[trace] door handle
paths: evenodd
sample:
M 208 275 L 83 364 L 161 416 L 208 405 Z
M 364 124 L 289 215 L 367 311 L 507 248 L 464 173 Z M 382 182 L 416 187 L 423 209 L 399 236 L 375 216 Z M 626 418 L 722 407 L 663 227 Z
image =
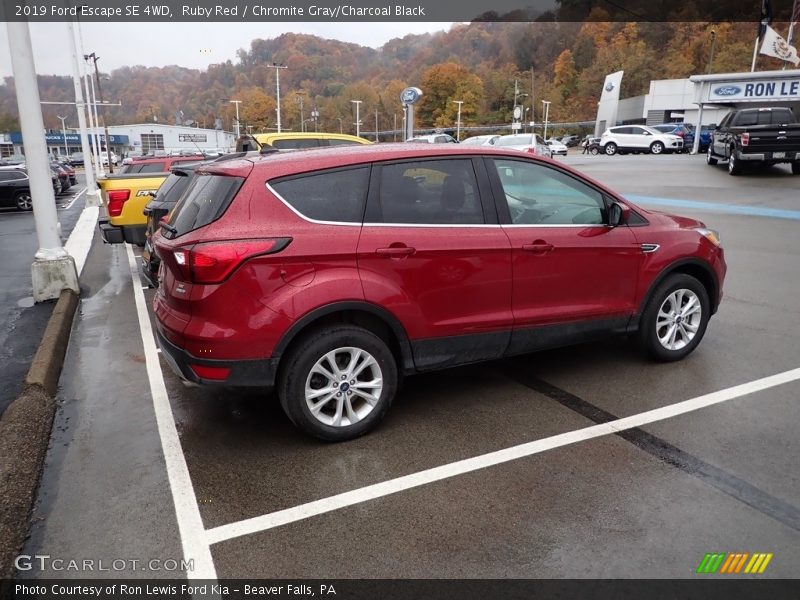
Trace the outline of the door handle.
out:
M 416 249 L 412 247 L 402 246 L 390 246 L 392 247 L 380 248 L 376 249 L 375 253 L 380 256 L 393 257 L 397 258 L 402 257 L 413 255 L 416 251 Z
M 544 254 L 549 252 L 553 250 L 554 246 L 541 240 L 537 240 L 530 244 L 524 244 L 522 247 L 523 250 L 539 254 Z

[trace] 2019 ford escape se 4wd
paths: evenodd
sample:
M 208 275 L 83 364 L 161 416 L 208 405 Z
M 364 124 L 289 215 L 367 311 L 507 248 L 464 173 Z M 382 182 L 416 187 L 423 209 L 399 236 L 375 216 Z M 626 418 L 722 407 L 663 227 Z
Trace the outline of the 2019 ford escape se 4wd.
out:
M 154 301 L 159 341 L 165 358 L 180 376 L 195 383 L 234 386 L 274 386 L 285 412 L 300 429 L 325 440 L 344 440 L 366 433 L 384 417 L 404 375 L 515 355 L 618 333 L 634 334 L 650 356 L 663 361 L 682 359 L 696 348 L 721 300 L 726 266 L 718 235 L 697 220 L 646 211 L 561 163 L 511 150 L 451 145 L 383 144 L 258 157 L 207 165 L 198 173 L 174 214 L 153 238 L 161 262 L 160 285 Z

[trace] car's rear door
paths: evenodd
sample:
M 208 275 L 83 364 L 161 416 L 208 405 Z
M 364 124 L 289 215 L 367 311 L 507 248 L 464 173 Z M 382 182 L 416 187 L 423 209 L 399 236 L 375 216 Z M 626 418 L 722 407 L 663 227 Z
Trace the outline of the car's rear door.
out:
M 374 167 L 365 220 L 358 246 L 358 266 L 366 300 L 390 311 L 403 325 L 411 342 L 416 368 L 422 370 L 501 357 L 508 345 L 513 318 L 511 308 L 511 266 L 509 240 L 498 225 L 494 205 L 481 202 L 482 195 L 492 201 L 483 161 L 468 157 L 433 157 L 380 164 Z
M 485 160 L 501 222 L 512 248 L 514 332 L 509 352 L 516 353 L 578 340 L 592 333 L 602 333 L 624 327 L 635 310 L 635 294 L 639 269 L 643 255 L 634 235 L 628 226 L 610 227 L 606 224 L 607 212 L 604 194 L 566 171 L 528 159 L 499 157 Z

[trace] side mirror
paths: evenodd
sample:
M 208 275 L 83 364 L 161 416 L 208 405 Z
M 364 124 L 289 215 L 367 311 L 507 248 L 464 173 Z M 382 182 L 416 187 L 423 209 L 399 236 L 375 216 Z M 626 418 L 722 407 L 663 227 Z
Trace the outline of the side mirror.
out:
M 608 216 L 609 226 L 616 227 L 627 222 L 628 217 L 630 210 L 628 206 L 616 202 L 612 202 L 608 210 Z

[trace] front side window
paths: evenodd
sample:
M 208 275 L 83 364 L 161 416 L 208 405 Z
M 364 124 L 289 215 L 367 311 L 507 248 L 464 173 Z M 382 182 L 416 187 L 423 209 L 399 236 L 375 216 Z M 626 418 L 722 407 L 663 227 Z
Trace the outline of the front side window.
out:
M 512 224 L 517 225 L 600 225 L 604 223 L 605 206 L 602 194 L 598 191 L 571 176 L 556 169 L 530 162 L 498 159 L 493 161 L 505 196 Z
M 369 166 L 331 171 L 294 177 L 275 182 L 270 182 L 271 187 L 294 209 L 307 218 L 321 221 L 355 223 L 362 223 L 365 201 L 369 183 Z
M 480 224 L 485 223 L 475 175 L 471 160 L 465 159 L 450 160 L 427 160 L 385 165 L 381 169 L 379 203 L 382 222 L 401 224 L 428 224 L 435 225 Z

